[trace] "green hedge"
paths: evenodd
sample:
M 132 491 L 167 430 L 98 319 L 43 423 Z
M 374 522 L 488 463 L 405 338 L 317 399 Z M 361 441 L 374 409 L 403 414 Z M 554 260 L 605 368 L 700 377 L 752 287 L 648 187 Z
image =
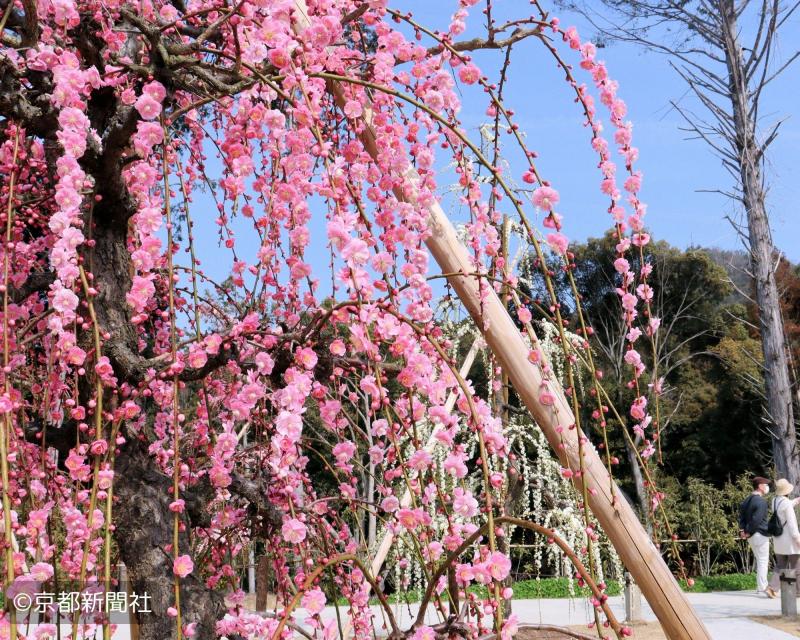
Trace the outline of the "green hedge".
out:
M 696 577 L 693 587 L 687 587 L 685 580 L 680 581 L 681 586 L 685 591 L 693 593 L 702 593 L 716 591 L 731 591 L 756 590 L 756 578 L 755 574 L 730 574 L 728 575 L 718 575 L 714 576 Z
M 519 581 L 513 584 L 514 595 L 512 599 L 551 599 L 575 597 L 589 597 L 589 588 L 580 588 L 573 580 L 573 593 L 569 588 L 569 582 L 567 578 L 544 578 L 539 580 L 533 579 Z M 689 588 L 684 580 L 679 580 L 682 590 L 693 593 L 703 593 L 715 591 L 740 591 L 756 589 L 756 579 L 754 574 L 731 574 L 725 575 L 699 577 L 695 578 L 693 586 Z M 387 598 L 390 603 L 417 602 L 422 594 L 414 590 L 401 594 L 393 594 Z M 622 586 L 618 581 L 610 580 L 607 584 L 606 593 L 610 596 L 622 595 Z M 486 596 L 486 587 L 476 586 L 469 590 L 481 596 Z M 371 604 L 377 604 L 377 599 L 372 597 Z M 339 604 L 346 605 L 346 600 L 340 599 Z
M 516 582 L 512 586 L 514 593 L 513 599 L 540 599 L 578 597 L 588 597 L 590 593 L 589 589 L 578 587 L 577 582 L 572 582 L 573 590 L 571 594 L 568 578 L 545 578 L 537 580 L 524 580 Z M 617 581 L 607 581 L 606 593 L 610 596 L 620 595 L 621 591 L 621 586 Z
M 573 581 L 573 590 L 571 594 L 569 587 L 569 582 L 567 578 L 544 578 L 539 580 L 533 579 L 517 581 L 512 586 L 514 592 L 513 599 L 551 599 L 575 597 L 588 597 L 590 593 L 588 588 L 578 587 L 577 582 Z M 419 601 L 421 594 L 416 590 L 410 590 L 406 593 L 387 595 L 387 600 L 391 603 L 411 603 Z M 610 596 L 620 595 L 622 591 L 621 584 L 612 580 L 607 582 L 606 593 Z M 480 596 L 485 596 L 487 592 L 485 586 L 473 586 L 468 590 Z M 374 605 L 378 603 L 377 598 L 373 597 L 370 602 Z M 340 598 L 338 602 L 342 605 L 346 604 L 346 599 Z

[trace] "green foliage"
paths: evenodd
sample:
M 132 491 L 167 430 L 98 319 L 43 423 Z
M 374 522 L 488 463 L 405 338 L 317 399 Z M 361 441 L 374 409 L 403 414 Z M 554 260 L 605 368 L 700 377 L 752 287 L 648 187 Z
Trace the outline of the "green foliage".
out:
M 677 545 L 680 552 L 680 558 L 673 557 L 670 543 L 663 546 L 674 566 L 680 559 L 684 562 L 689 575 L 703 577 L 737 571 L 747 573 L 752 569 L 752 557 L 747 543 L 738 538 L 738 507 L 751 490 L 748 478 L 742 475 L 736 482 L 727 482 L 721 489 L 699 479 L 691 477 L 684 483 L 672 477 L 662 476 L 658 482 L 667 495 L 663 504 L 668 518 L 678 539 Z
M 688 587 L 685 580 L 679 580 L 682 590 L 693 593 L 703 593 L 715 591 L 735 591 L 756 590 L 756 575 L 752 574 L 731 574 L 725 575 L 703 576 L 696 578 L 692 587 Z
M 581 598 L 589 597 L 590 591 L 585 587 L 579 587 L 575 581 L 571 581 L 567 578 L 544 578 L 518 581 L 512 584 L 514 600 L 536 599 Z M 685 580 L 679 580 L 682 590 L 693 593 L 703 593 L 717 591 L 733 591 L 756 590 L 756 574 L 735 574 L 704 576 L 696 577 L 692 587 L 688 587 Z M 387 597 L 388 603 L 414 603 L 420 601 L 421 593 L 415 589 L 406 592 L 393 594 Z M 623 594 L 623 584 L 612 580 L 607 583 L 606 593 L 610 596 L 618 596 Z M 469 590 L 482 597 L 487 596 L 485 587 L 477 586 Z M 378 604 L 377 598 L 371 598 L 371 604 Z M 347 600 L 340 598 L 339 604 L 345 605 Z
M 520 580 L 511 584 L 514 592 L 513 598 L 518 600 L 529 599 L 583 598 L 590 596 L 589 587 L 579 587 L 576 581 L 571 581 L 567 578 L 543 578 L 537 579 Z M 405 592 L 392 594 L 386 598 L 390 603 L 412 603 L 420 601 L 422 593 L 417 590 L 409 590 Z M 606 593 L 610 596 L 617 596 L 622 594 L 622 586 L 618 581 L 611 580 L 606 583 Z M 472 586 L 469 591 L 481 597 L 487 597 L 486 586 Z M 377 598 L 371 598 L 371 604 L 378 604 Z M 339 598 L 340 604 L 346 604 L 345 598 Z
M 570 581 L 566 578 L 547 578 L 536 580 L 523 580 L 513 584 L 514 599 L 564 598 L 569 597 L 588 597 L 591 591 L 586 587 L 579 587 L 576 582 L 572 581 L 572 589 L 570 589 Z M 620 583 L 611 579 L 607 584 L 606 593 L 611 596 L 620 595 L 622 591 Z
M 738 536 L 738 523 L 733 514 L 728 512 L 723 490 L 718 489 L 696 478 L 691 478 L 687 481 L 684 508 L 683 529 L 696 543 L 696 562 L 700 576 L 709 576 L 722 555 L 731 553 L 735 549 Z
M 760 340 L 752 331 L 752 318 L 726 273 L 724 255 L 696 247 L 682 250 L 662 241 L 647 246 L 644 259 L 653 267 L 649 280 L 656 294 L 651 302 L 653 314 L 662 319 L 657 346 L 658 373 L 664 378 L 664 394 L 660 397 L 661 438 L 665 472 L 685 483 L 691 477 L 701 478 L 718 488 L 744 473 L 766 473 L 771 448 L 768 436 L 760 427 L 763 380 L 760 370 Z M 630 369 L 622 360 L 627 347 L 617 291 L 619 277 L 613 266 L 616 256 L 615 239 L 609 234 L 573 246 L 576 264 L 573 274 L 587 321 L 594 329 L 593 343 L 595 362 L 604 372 L 604 387 L 621 416 L 625 417 L 634 393 L 628 386 Z M 622 462 L 616 473 L 623 489 L 642 503 L 641 488 L 634 485 L 630 461 L 619 427 L 630 429 L 632 424 L 619 425 L 610 419 L 610 449 Z M 563 272 L 557 275 L 557 293 L 565 313 L 574 323 L 574 297 Z M 644 336 L 636 344 L 650 371 L 654 365 L 652 349 Z M 546 298 L 532 271 L 530 289 L 534 297 Z M 640 271 L 639 257 L 631 257 L 631 271 Z M 655 398 L 649 397 L 651 408 Z
M 514 592 L 513 599 L 533 599 L 584 598 L 588 597 L 592 594 L 588 587 L 580 587 L 575 580 L 571 580 L 565 577 L 547 578 L 522 580 L 511 584 Z M 606 593 L 610 596 L 620 595 L 623 589 L 619 582 L 612 580 L 606 583 Z M 487 597 L 486 587 L 477 587 L 471 590 L 481 597 Z

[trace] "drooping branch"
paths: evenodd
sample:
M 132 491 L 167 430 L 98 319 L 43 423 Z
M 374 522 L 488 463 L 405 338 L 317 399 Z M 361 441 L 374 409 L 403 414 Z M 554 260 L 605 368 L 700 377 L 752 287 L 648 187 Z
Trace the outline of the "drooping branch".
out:
M 118 389 L 112 395 L 110 382 L 105 388 L 87 365 L 85 374 L 69 367 L 62 369 L 68 378 L 66 391 L 54 384 L 59 396 L 56 401 L 74 395 L 68 399 L 81 405 L 74 412 L 77 417 L 85 408 L 90 416 L 94 407 L 94 434 L 99 439 L 107 430 L 115 435 L 106 422 L 113 419 L 107 417 L 117 410 L 116 402 L 133 402 L 143 423 L 137 429 L 132 424 L 124 424 L 121 431 L 129 439 L 124 443 L 120 442 L 115 473 L 118 473 L 114 489 L 120 503 L 114 505 L 113 519 L 119 524 L 118 543 L 138 586 L 143 586 L 145 578 L 153 577 L 158 595 L 158 621 L 145 631 L 148 638 L 182 637 L 181 621 L 195 621 L 201 625 L 197 632 L 200 637 L 210 637 L 211 623 L 223 610 L 217 593 L 209 593 L 212 590 L 202 583 L 200 567 L 195 575 L 175 577 L 184 571 L 171 566 L 172 556 L 191 548 L 192 529 L 207 527 L 209 514 L 203 512 L 203 503 L 208 503 L 210 496 L 218 497 L 207 480 L 212 471 L 205 467 L 210 459 L 216 465 L 215 472 L 233 460 L 247 469 L 244 475 L 231 472 L 228 490 L 236 507 L 246 502 L 253 518 L 244 518 L 245 524 L 261 517 L 272 526 L 278 526 L 278 510 L 267 502 L 267 496 L 280 494 L 285 503 L 281 505 L 285 512 L 301 516 L 307 515 L 298 499 L 312 482 L 295 469 L 294 457 L 302 457 L 304 444 L 291 441 L 291 436 L 286 436 L 287 445 L 276 436 L 271 443 L 259 439 L 253 459 L 248 458 L 243 464 L 239 452 L 250 456 L 251 450 L 242 451 L 236 441 L 230 444 L 231 436 L 235 436 L 236 423 L 251 410 L 252 421 L 262 433 L 270 434 L 273 427 L 283 429 L 285 415 L 280 415 L 276 421 L 268 404 L 281 405 L 284 400 L 294 411 L 290 417 L 303 421 L 302 415 L 309 393 L 318 400 L 337 391 L 346 391 L 347 385 L 326 384 L 340 376 L 340 363 L 374 373 L 375 386 L 387 386 L 381 373 L 392 365 L 374 364 L 369 357 L 329 358 L 321 363 L 309 364 L 315 354 L 304 353 L 319 348 L 325 337 L 314 331 L 313 340 L 294 340 L 270 342 L 273 336 L 262 335 L 251 338 L 240 334 L 233 339 L 242 351 L 267 351 L 274 357 L 274 367 L 266 374 L 265 362 L 253 363 L 234 351 L 234 344 L 226 345 L 224 337 L 222 349 L 217 356 L 209 358 L 205 365 L 176 373 L 177 369 L 169 370 L 181 360 L 178 352 L 193 351 L 201 339 L 201 312 L 195 276 L 194 248 L 191 249 L 196 336 L 187 342 L 178 343 L 175 317 L 183 308 L 175 303 L 181 287 L 176 287 L 172 269 L 173 247 L 171 227 L 166 254 L 159 248 L 154 261 L 168 261 L 170 265 L 166 278 L 162 267 L 141 268 L 138 260 L 131 260 L 131 248 L 137 245 L 147 224 L 141 224 L 135 214 L 144 208 L 144 202 L 136 202 L 127 190 L 123 178 L 124 167 L 131 165 L 163 172 L 163 187 L 157 183 L 147 185 L 147 196 L 152 197 L 156 208 L 159 194 L 169 197 L 171 168 L 178 163 L 172 155 L 174 148 L 168 143 L 155 147 L 152 154 L 137 151 L 133 153 L 130 146 L 142 119 L 153 120 L 152 115 L 139 117 L 137 109 L 123 103 L 140 93 L 154 79 L 163 84 L 159 89 L 167 93 L 158 108 L 168 123 L 170 116 L 213 100 L 209 95 L 226 97 L 261 83 L 262 94 L 221 101 L 211 107 L 223 128 L 239 129 L 236 117 L 246 120 L 245 103 L 251 99 L 259 109 L 268 107 L 277 121 L 282 115 L 272 103 L 271 95 L 286 96 L 275 83 L 284 83 L 294 97 L 314 88 L 321 99 L 322 117 L 328 118 L 328 109 L 333 113 L 336 110 L 322 92 L 325 85 L 317 81 L 311 70 L 327 69 L 326 65 L 310 64 L 296 79 L 283 73 L 280 77 L 265 77 L 261 70 L 240 60 L 243 46 L 240 38 L 243 23 L 252 16 L 237 15 L 244 2 L 231 3 L 230 7 L 210 9 L 202 14 L 175 20 L 174 23 L 166 24 L 154 18 L 151 22 L 130 11 L 120 19 L 115 14 L 104 25 L 108 33 L 127 33 L 129 36 L 118 59 L 113 54 L 106 57 L 102 41 L 92 33 L 92 17 L 81 15 L 82 24 L 64 34 L 65 40 L 73 37 L 73 48 L 82 64 L 101 72 L 105 78 L 104 65 L 109 61 L 116 67 L 112 72 L 121 74 L 127 94 L 120 98 L 109 86 L 94 89 L 77 98 L 78 102 L 86 98 L 87 113 L 92 127 L 99 136 L 99 141 L 92 134 L 86 154 L 70 154 L 64 145 L 63 154 L 80 165 L 90 179 L 83 182 L 84 174 L 76 171 L 82 181 L 77 190 L 87 206 L 94 196 L 94 204 L 81 210 L 92 223 L 84 226 L 80 230 L 89 241 L 73 253 L 72 260 L 83 261 L 81 266 L 94 277 L 91 287 L 85 282 L 84 288 L 78 292 L 77 321 L 66 312 L 51 317 L 55 322 L 63 321 L 63 341 L 68 346 L 72 330 L 85 347 L 91 364 L 91 351 L 98 357 L 101 355 L 100 342 L 103 341 L 102 355 L 110 357 Z M 472 277 L 466 272 L 463 248 L 457 242 L 447 245 L 452 239 L 446 218 L 443 220 L 439 209 L 433 211 L 430 229 L 436 237 L 431 242 L 438 260 L 455 257 L 462 261 L 446 271 L 461 295 L 464 291 L 471 292 Z M 138 309 L 144 309 L 134 321 L 127 295 L 130 292 L 133 278 L 143 274 L 158 285 L 154 293 Z M 317 138 L 318 147 L 313 147 L 313 140 L 294 143 L 305 152 L 310 145 L 311 164 L 324 163 L 339 151 L 336 147 L 343 139 L 333 135 Z M 299 134 L 317 127 L 319 110 L 314 109 L 304 116 L 303 105 L 299 100 L 293 106 L 295 119 L 289 126 L 297 127 Z M 241 193 L 231 199 L 231 190 L 224 181 L 213 186 L 226 193 L 220 204 L 220 223 L 224 227 L 228 213 L 226 205 L 232 202 L 236 211 L 243 201 L 250 201 L 250 195 Z M 182 396 L 179 383 L 182 381 L 202 381 L 208 385 L 187 385 L 189 392 L 202 387 L 194 416 L 191 410 L 182 413 L 185 398 Z M 310 285 L 307 298 L 284 296 L 285 290 L 282 284 L 276 285 L 276 315 L 288 298 L 292 301 L 302 299 L 304 308 L 320 308 Z M 521 384 L 526 378 L 541 382 L 536 373 L 514 365 L 513 356 L 504 350 L 502 357 L 507 358 L 502 364 L 514 372 L 516 384 Z M 285 541 L 298 545 L 288 551 L 297 553 L 307 565 L 318 557 L 308 552 L 315 545 L 303 545 L 298 533 L 284 535 Z M 295 472 L 286 486 L 280 486 L 282 481 L 257 475 L 252 479 L 248 474 L 254 470 L 258 475 L 263 468 L 280 469 L 281 473 L 289 468 Z M 494 498 L 488 479 L 488 457 L 482 452 L 484 481 L 487 488 L 484 496 L 488 505 L 490 541 L 495 534 L 492 523 L 492 501 Z M 384 311 L 381 303 L 374 300 L 364 303 L 365 315 L 375 313 L 391 321 L 402 315 L 396 309 Z M 452 617 L 446 623 L 434 627 L 434 633 L 465 635 L 466 624 Z M 266 169 L 270 161 L 268 145 L 262 138 L 264 166 L 254 170 L 268 182 L 278 184 L 284 176 L 272 175 Z M 197 439 L 200 452 L 193 460 L 187 457 L 188 442 L 196 443 L 188 435 L 193 424 L 209 433 L 207 440 L 202 432 Z M 380 191 L 390 191 L 392 186 L 397 186 L 396 198 L 417 211 L 420 203 L 409 200 L 409 193 L 403 193 L 399 185 L 367 179 L 380 185 Z M 470 416 L 477 425 L 475 403 L 478 402 L 463 379 L 458 380 L 460 392 L 470 406 Z M 579 440 L 576 457 L 572 434 L 567 434 L 569 466 L 582 468 L 580 461 L 583 456 Z M 309 170 L 303 183 L 294 185 L 308 198 L 319 185 L 313 178 L 317 169 Z M 409 345 L 424 350 L 433 344 L 431 340 L 425 341 L 425 333 L 430 325 L 419 326 Z M 381 146 L 368 118 L 366 136 L 371 138 L 363 144 L 374 157 Z M 336 116 L 331 118 L 332 130 L 352 126 L 353 138 L 363 133 L 362 123 L 345 124 Z M 362 434 L 360 419 L 365 423 L 379 413 L 368 407 L 361 411 L 351 430 Z M 631 526 L 624 511 L 619 515 L 605 493 L 599 500 L 605 500 L 607 521 L 617 516 Z M 54 137 L 57 128 L 52 122 L 48 123 L 47 139 L 57 158 L 60 139 Z M 286 446 L 286 451 L 292 453 L 284 458 L 277 454 L 267 464 L 257 456 L 266 454 L 271 456 L 276 448 L 271 445 Z M 257 229 L 265 250 L 283 239 Z M 422 294 L 415 300 L 415 290 L 403 291 L 413 305 L 419 302 L 424 312 L 429 302 Z M 396 293 L 390 276 L 378 284 L 386 284 L 387 299 L 396 304 Z M 193 158 L 187 172 L 195 175 L 205 173 L 202 161 Z M 176 515 L 178 505 L 169 502 L 172 499 L 179 501 L 179 496 L 186 495 L 186 514 Z M 389 352 L 398 357 L 405 348 L 399 339 L 389 346 Z M 174 601 L 176 617 L 172 624 L 164 613 L 166 605 Z M 509 38 L 520 37 L 520 31 L 498 42 L 493 35 L 484 42 L 505 46 Z M 437 366 L 448 359 L 441 346 L 436 344 Z M 357 20 L 360 11 L 366 11 L 367 2 L 344 18 L 345 20 Z M 294 62 L 302 66 L 301 53 L 312 55 L 315 52 L 304 47 L 294 52 L 298 54 Z M 329 185 L 332 199 L 335 199 L 337 177 L 331 173 Z M 261 135 L 268 129 L 281 129 L 278 125 L 257 126 L 253 133 Z M 214 559 L 204 563 L 203 572 L 217 572 Z M 293 260 L 298 256 L 293 247 L 292 253 L 278 250 L 279 259 L 289 257 Z M 357 322 L 371 330 L 373 320 L 358 316 Z M 370 170 L 382 171 L 381 162 L 366 160 Z M 265 203 L 267 216 L 259 220 L 267 229 L 274 220 L 269 220 L 269 206 Z M 109 496 L 106 522 L 109 526 L 112 521 L 112 499 Z M 469 51 L 475 43 L 451 47 L 451 51 Z M 173 467 L 174 487 L 170 487 L 165 468 Z M 353 91 L 357 95 L 381 90 L 380 86 Z M 91 310 L 91 327 L 80 305 L 84 303 Z M 413 185 L 420 178 L 413 172 L 403 175 Z M 38 97 L 36 92 L 22 82 L 30 100 Z M 252 266 L 257 281 L 263 273 L 261 264 Z M 238 525 L 236 535 L 248 535 L 247 525 Z M 255 284 L 251 292 L 241 285 L 246 297 L 255 296 L 258 288 Z M 399 632 L 393 623 L 393 637 L 408 637 L 409 632 Z M 266 292 L 259 301 L 263 312 L 267 307 L 264 302 L 270 300 Z M 358 180 L 352 180 L 359 188 L 349 194 L 357 200 L 361 185 Z M 249 132 L 244 136 L 246 153 L 251 151 Z M 421 104 L 421 110 L 430 115 L 438 110 Z M 400 144 L 400 152 L 395 159 L 402 162 L 404 159 L 404 143 Z M 530 393 L 526 396 L 528 404 L 536 412 L 535 402 Z M 379 351 L 392 340 L 378 338 Z M 235 320 L 223 317 L 219 318 L 222 325 L 234 324 Z M 569 409 L 558 407 L 569 425 Z M 178 0 L 172 4 L 185 14 L 185 6 Z M 325 79 L 334 87 L 339 81 L 333 75 Z M 170 324 L 170 336 L 165 338 L 165 317 Z M 589 465 L 589 475 L 601 484 L 605 478 L 591 475 L 592 465 Z M 48 265 L 47 254 L 37 259 L 39 264 Z M 239 133 L 226 133 L 230 141 L 235 141 Z M 507 317 L 499 319 L 499 325 L 508 328 Z M 233 177 L 227 165 L 222 171 L 227 178 Z M 485 448 L 482 433 L 478 433 L 479 447 Z M 72 132 L 82 136 L 86 132 L 75 126 Z M 226 439 L 235 452 L 223 450 Z M 196 485 L 191 484 L 197 474 L 204 479 Z M 475 306 L 469 307 L 478 322 L 482 312 L 475 314 Z M 652 558 L 644 548 L 640 560 Z M 285 228 L 301 231 L 299 223 L 292 227 L 293 222 Z M 650 578 L 665 578 L 654 569 Z M 334 203 L 347 209 L 352 201 Z M 631 527 L 628 537 L 635 540 L 636 530 Z M 323 33 L 333 29 L 330 24 L 321 26 Z M 365 234 L 364 227 L 369 227 L 369 220 L 357 228 Z M 232 365 L 217 375 L 211 375 L 223 366 Z M 366 580 L 375 588 L 374 577 L 367 575 Z M 165 304 L 163 287 L 167 287 L 168 307 Z M 448 118 L 440 116 L 439 123 L 446 127 L 453 123 L 440 122 Z M 90 346 L 86 336 L 91 333 L 95 343 Z M 395 247 L 386 246 L 391 256 L 395 256 Z M 259 308 L 248 300 L 248 311 Z M 110 541 L 104 541 L 106 555 L 109 553 Z M 58 283 L 70 287 L 69 277 Z M 175 538 L 171 540 L 170 525 L 174 525 Z M 376 235 L 376 249 L 384 240 Z M 56 231 L 52 236 L 53 241 L 62 239 Z M 288 128 L 283 136 L 288 140 L 292 132 Z M 496 336 L 492 339 L 492 347 L 498 349 Z M 337 557 L 326 552 L 325 561 Z M 200 143 L 201 132 L 191 141 Z M 77 435 L 74 442 L 83 442 L 83 436 Z M 173 435 L 172 445 L 162 446 Z M 411 394 L 400 396 L 412 398 L 412 405 L 417 401 Z M 193 42 L 182 41 L 181 36 L 192 38 Z M 293 607 L 299 601 L 299 592 L 293 600 Z M 401 355 L 411 360 L 410 350 Z M 49 82 L 48 74 L 44 73 L 42 82 Z M 488 300 L 497 311 L 494 297 Z M 195 135 L 194 124 L 190 124 L 191 135 Z M 418 251 L 422 254 L 424 247 L 418 242 Z M 174 600 L 169 587 L 175 585 Z M 93 468 L 98 469 L 98 459 L 94 459 Z M 243 130 L 253 123 L 241 123 Z M 395 409 L 386 403 L 387 413 Z M 293 526 L 305 526 L 302 522 L 291 523 Z M 270 258 L 258 256 L 266 264 Z M 232 110 L 225 111 L 231 104 L 237 104 Z M 299 213 L 299 200 L 293 213 Z M 281 491 L 270 491 L 278 484 Z M 497 618 L 497 625 L 501 627 L 502 617 Z M 106 570 L 109 570 L 110 560 L 106 559 Z M 193 25 L 180 24 L 187 19 Z M 95 190 L 89 194 L 91 181 Z M 229 408 L 239 401 L 239 408 Z M 330 130 L 321 125 L 327 136 Z M 549 416 L 558 422 L 559 415 Z M 281 151 L 271 159 L 282 157 Z M 553 424 L 547 423 L 552 435 Z M 52 351 L 57 357 L 60 353 L 57 349 Z M 157 357 L 149 357 L 152 353 L 160 353 Z M 392 490 L 388 484 L 380 488 Z M 188 610 L 181 611 L 181 602 Z M 212 427 L 220 430 L 210 434 Z M 320 191 L 326 199 L 329 193 Z M 259 338 L 271 339 L 259 343 Z M 295 466 L 302 470 L 302 462 Z M 357 354 L 359 347 L 350 351 Z M 196 532 L 203 537 L 207 532 Z M 390 178 L 390 172 L 381 177 Z M 233 254 L 239 263 L 239 254 Z M 218 319 L 209 319 L 209 325 Z M 444 379 L 434 372 L 441 382 Z M 181 592 L 182 585 L 188 593 Z M 370 13 L 370 20 L 377 17 Z M 176 105 L 183 105 L 175 112 Z M 227 145 L 221 147 L 227 153 Z M 153 232 L 150 238 L 157 240 Z M 294 326 L 294 320 L 286 322 Z M 180 426 L 188 418 L 186 426 Z M 238 517 L 242 510 L 236 509 Z M 164 355 L 169 346 L 169 355 Z M 190 486 L 181 487 L 182 482 Z M 263 43 L 270 50 L 269 43 Z M 277 325 L 280 321 L 271 319 Z M 227 498 L 224 492 L 218 494 Z M 239 433 L 242 435 L 247 425 Z M 184 462 L 187 475 L 184 475 Z
M 478 279 L 464 275 L 458 275 L 448 279 L 478 326 L 486 327 L 482 332 L 487 343 L 505 369 L 523 401 L 566 466 L 581 470 L 580 486 L 585 488 L 588 481 L 596 492 L 588 496 L 588 501 L 601 524 L 628 566 L 637 573 L 637 580 L 645 593 L 649 592 L 651 600 L 663 625 L 678 638 L 703 638 L 709 636 L 703 624 L 692 610 L 660 556 L 652 549 L 648 538 L 630 507 L 615 500 L 612 481 L 594 449 L 585 448 L 579 443 L 580 433 L 570 433 L 571 444 L 565 444 L 565 436 L 557 431 L 557 425 L 575 425 L 575 417 L 565 397 L 559 393 L 556 400 L 557 409 L 542 406 L 536 390 L 541 382 L 541 373 L 526 357 L 527 347 L 506 308 L 491 287 L 486 295 Z M 432 235 L 425 242 L 444 273 L 467 274 L 472 272 L 469 254 L 458 238 L 455 230 L 439 204 L 433 201 L 427 207 Z M 364 114 L 365 127 L 359 137 L 374 160 L 379 156 L 378 135 L 373 127 L 371 110 Z M 328 74 L 329 78 L 338 80 L 327 85 L 339 105 L 345 104 L 344 89 L 340 83 L 354 80 L 340 80 Z M 398 199 L 415 203 L 402 188 L 394 190 Z M 412 169 L 405 175 L 406 180 L 415 182 L 420 179 Z M 375 87 L 388 95 L 399 95 L 388 87 Z M 302 0 L 295 1 L 304 8 Z
M 620 638 L 624 636 L 623 627 L 617 620 L 607 603 L 607 597 L 599 588 L 575 552 L 554 530 L 532 522 L 517 518 L 506 516 L 501 516 L 494 521 L 497 526 L 510 525 L 535 532 L 546 537 L 559 547 L 572 564 L 579 576 L 587 585 L 596 601 L 595 605 L 601 608 L 613 630 Z M 424 618 L 427 607 L 440 578 L 446 573 L 447 569 L 455 563 L 464 552 L 487 533 L 488 522 L 467 538 L 454 550 L 450 552 L 434 573 L 432 577 L 428 582 L 428 587 L 420 602 L 419 612 L 412 628 L 420 626 Z

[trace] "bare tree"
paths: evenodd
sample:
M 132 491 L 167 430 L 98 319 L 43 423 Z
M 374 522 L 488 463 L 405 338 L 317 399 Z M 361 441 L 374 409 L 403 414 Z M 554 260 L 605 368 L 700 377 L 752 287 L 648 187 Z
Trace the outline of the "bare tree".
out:
M 769 221 L 764 173 L 766 152 L 778 134 L 782 119 L 762 126 L 760 107 L 765 89 L 800 56 L 800 51 L 793 51 L 779 60 L 777 45 L 779 33 L 800 5 L 798 1 L 758 0 L 601 0 L 612 11 L 602 17 L 587 4 L 569 6 L 580 11 L 608 38 L 634 43 L 668 56 L 671 65 L 688 86 L 699 105 L 697 112 L 675 101 L 671 104 L 681 115 L 692 138 L 705 142 L 720 158 L 734 180 L 733 190 L 715 190 L 742 203 L 747 224 L 731 221 L 749 252 L 764 356 L 765 402 L 766 421 L 771 434 L 773 455 L 778 474 L 796 484 L 800 481 L 800 461 L 798 457 L 787 346 L 775 273 L 777 262 Z

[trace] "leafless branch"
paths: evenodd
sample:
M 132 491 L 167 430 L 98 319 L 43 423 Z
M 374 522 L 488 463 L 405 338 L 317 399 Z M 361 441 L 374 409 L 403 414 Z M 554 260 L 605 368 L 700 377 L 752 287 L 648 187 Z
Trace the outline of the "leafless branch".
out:
M 472 51 L 490 49 L 503 49 L 529 37 L 542 37 L 542 28 L 538 25 L 537 27 L 524 29 L 519 27 L 507 38 L 496 40 L 492 38 L 474 38 L 470 40 L 455 42 L 448 46 L 457 52 Z M 434 54 L 441 53 L 444 48 L 441 44 L 428 49 L 428 54 Z

